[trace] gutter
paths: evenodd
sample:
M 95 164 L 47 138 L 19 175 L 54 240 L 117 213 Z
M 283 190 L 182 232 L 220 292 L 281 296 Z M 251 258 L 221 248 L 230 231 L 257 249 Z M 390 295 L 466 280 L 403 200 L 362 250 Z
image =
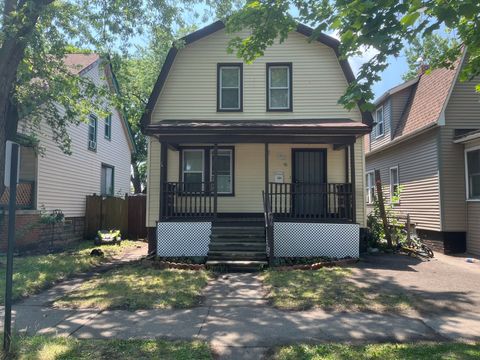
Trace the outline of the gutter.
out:
M 385 150 L 397 145 L 414 137 L 422 134 L 438 126 L 438 122 L 435 122 L 428 124 L 410 133 L 403 136 L 397 138 L 387 144 L 365 154 L 366 158 L 370 156 L 372 156 Z

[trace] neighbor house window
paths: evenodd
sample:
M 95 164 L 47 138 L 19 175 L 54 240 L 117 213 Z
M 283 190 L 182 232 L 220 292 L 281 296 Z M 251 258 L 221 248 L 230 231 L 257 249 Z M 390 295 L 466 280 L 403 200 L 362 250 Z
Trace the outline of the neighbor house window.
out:
M 112 116 L 110 113 L 105 119 L 104 137 L 109 140 L 111 140 L 112 124 Z
M 368 204 L 372 204 L 374 202 L 375 198 L 375 186 L 374 171 L 372 171 L 366 173 L 366 201 Z
M 192 192 L 202 191 L 203 187 L 203 183 L 205 178 L 205 158 L 203 149 L 185 149 L 182 153 L 182 180 L 184 184 L 183 190 L 186 191 L 194 191 Z
M 88 149 L 92 150 L 96 150 L 97 148 L 97 117 L 94 115 L 90 115 L 90 117 L 88 127 Z
M 101 172 L 101 195 L 104 196 L 113 196 L 114 194 L 114 167 L 109 165 L 103 164 L 102 163 Z
M 243 75 L 243 67 L 241 63 L 236 63 L 232 64 L 218 64 L 217 69 L 217 111 L 242 111 Z
M 292 111 L 292 63 L 274 64 L 269 63 L 267 66 L 267 111 Z
M 380 137 L 384 135 L 384 111 L 383 107 L 381 107 L 376 110 L 376 136 L 377 138 Z
M 217 175 L 217 194 L 233 194 L 232 180 L 233 182 L 233 167 L 232 150 L 228 149 L 218 149 L 217 160 L 215 163 L 216 167 Z M 210 153 L 210 159 L 211 169 L 210 167 L 211 181 L 215 180 L 214 179 L 213 171 L 214 161 L 214 152 L 213 149 Z
M 468 199 L 473 200 L 480 200 L 480 149 L 471 150 L 466 152 L 467 172 L 467 189 Z
M 398 166 L 390 168 L 390 195 L 391 203 L 395 204 L 399 203 L 400 199 L 399 186 L 400 182 L 399 181 L 399 173 Z

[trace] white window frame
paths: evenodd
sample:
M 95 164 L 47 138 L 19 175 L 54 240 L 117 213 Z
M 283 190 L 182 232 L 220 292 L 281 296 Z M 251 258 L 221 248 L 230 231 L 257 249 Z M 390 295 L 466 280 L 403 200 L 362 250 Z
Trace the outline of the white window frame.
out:
M 88 149 L 94 151 L 98 150 L 97 149 L 97 145 L 98 141 L 97 142 L 98 124 L 98 118 L 94 114 L 90 114 L 89 119 L 87 136 L 88 138 Z M 90 130 L 93 129 L 94 139 L 95 140 L 90 140 Z M 92 122 L 93 120 L 93 124 L 92 126 Z
M 112 173 L 111 195 L 107 191 L 103 192 L 103 182 L 101 183 L 101 187 L 100 192 L 102 196 L 114 196 L 115 194 L 115 167 L 104 163 L 102 163 L 101 166 L 101 170 L 103 173 L 103 169 L 111 169 Z M 104 177 L 101 176 L 101 180 L 105 181 L 105 190 L 107 190 L 107 186 L 106 180 L 107 180 L 106 176 Z
M 268 66 L 268 85 L 269 99 L 268 110 L 289 110 L 291 107 L 290 101 L 291 95 L 291 87 L 290 80 L 291 76 L 290 71 L 291 71 L 290 66 L 286 65 L 275 65 L 273 64 Z M 277 68 L 283 68 L 287 69 L 287 86 L 280 86 L 282 87 L 277 86 L 273 87 L 271 84 L 272 75 L 271 77 L 271 70 Z M 271 105 L 272 97 L 272 90 L 287 90 L 287 107 L 274 107 Z
M 242 81 L 241 77 L 242 75 L 242 71 L 241 66 L 237 65 L 220 65 L 219 68 L 219 103 L 218 105 L 220 110 L 235 111 L 241 110 L 242 106 L 241 102 L 242 98 L 241 96 L 242 86 Z M 222 107 L 222 101 L 223 89 L 238 89 L 238 107 L 232 108 L 226 108 Z M 222 73 L 223 69 L 236 69 L 238 72 L 238 86 L 236 87 L 230 86 L 224 87 L 222 83 Z
M 467 155 L 469 152 L 476 151 L 480 150 L 480 146 L 476 146 L 471 148 L 465 149 L 464 153 L 465 169 L 465 181 L 466 197 L 466 201 L 473 202 L 480 202 L 480 198 L 470 198 L 469 194 L 470 194 L 469 174 L 468 173 L 468 160 Z
M 366 183 L 367 199 L 366 198 L 367 204 L 373 204 L 375 199 L 375 171 L 373 170 L 365 173 L 366 180 L 365 178 Z M 370 176 L 371 176 L 373 185 L 371 187 L 370 184 L 368 181 Z M 371 196 L 372 194 L 370 191 L 373 187 L 373 197 Z
M 185 180 L 185 173 L 201 173 L 202 175 L 202 190 L 204 190 L 205 174 L 205 150 L 203 149 L 183 149 L 182 152 L 182 156 L 181 181 L 184 187 L 186 183 Z M 188 152 L 201 152 L 202 154 L 202 169 L 201 171 L 195 170 L 186 171 L 185 168 L 185 153 L 187 153 Z
M 377 122 L 376 126 L 375 137 L 377 139 L 384 136 L 385 134 L 385 121 L 384 117 L 385 115 L 384 108 L 385 107 L 381 106 L 375 110 L 375 121 Z M 376 121 L 378 120 L 378 114 L 381 110 L 382 116 L 382 121 L 380 122 Z M 380 123 L 382 126 L 382 132 L 380 133 L 378 132 Z
M 105 118 L 104 134 L 104 138 L 108 140 L 111 140 L 112 136 L 112 113 Z M 107 126 L 109 130 L 109 133 L 107 137 L 107 134 Z
M 400 182 L 399 167 L 398 165 L 389 168 L 389 172 L 390 190 L 390 200 L 391 204 L 398 204 L 400 203 L 400 199 L 397 199 L 399 200 L 395 202 L 393 201 L 394 193 L 393 189 L 396 184 L 397 188 L 401 187 L 400 186 Z M 397 183 L 392 182 L 392 170 L 396 169 L 397 179 Z
M 230 190 L 227 192 L 223 192 L 217 191 L 217 194 L 228 195 L 232 195 L 233 193 L 233 180 L 234 182 L 233 175 L 234 177 L 233 170 L 233 153 L 232 149 L 217 149 L 218 153 L 222 152 L 226 153 L 227 151 L 230 155 L 230 175 L 231 179 L 230 186 Z M 213 181 L 213 175 L 214 177 L 213 170 L 213 159 L 214 151 L 213 148 L 210 152 L 210 181 Z

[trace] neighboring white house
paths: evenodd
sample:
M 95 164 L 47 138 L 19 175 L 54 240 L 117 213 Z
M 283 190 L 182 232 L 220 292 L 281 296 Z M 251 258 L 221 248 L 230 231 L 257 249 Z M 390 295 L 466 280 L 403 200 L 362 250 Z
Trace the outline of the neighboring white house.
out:
M 19 208 L 34 210 L 44 209 L 49 212 L 57 209 L 61 210 L 66 218 L 78 223 L 77 228 L 83 229 L 83 219 L 85 215 L 86 197 L 95 193 L 110 196 L 130 194 L 131 155 L 135 148 L 132 135 L 127 121 L 117 109 L 113 107 L 107 110 L 112 114 L 105 119 L 91 113 L 89 124 L 81 122 L 78 126 L 71 125 L 67 128 L 72 141 L 71 146 L 72 155 L 67 155 L 61 151 L 53 139 L 51 128 L 46 124 L 41 126 L 41 133 L 37 134 L 44 153 L 38 156 L 31 147 L 22 147 L 20 158 L 20 175 L 17 200 Z M 100 86 L 109 86 L 114 92 L 116 88 L 115 79 L 110 66 L 97 54 L 71 54 L 65 57 L 65 62 L 74 76 L 88 77 Z M 19 128 L 19 133 L 26 132 L 27 118 Z

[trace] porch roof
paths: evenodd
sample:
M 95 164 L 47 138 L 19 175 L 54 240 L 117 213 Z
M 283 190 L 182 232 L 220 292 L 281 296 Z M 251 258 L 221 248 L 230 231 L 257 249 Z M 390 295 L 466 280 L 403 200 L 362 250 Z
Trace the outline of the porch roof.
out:
M 185 120 L 165 120 L 148 126 L 145 132 L 149 135 L 156 136 L 159 140 L 176 142 L 180 140 L 191 141 L 193 136 L 194 142 L 210 140 L 224 143 L 233 141 L 244 142 L 276 142 L 280 141 L 305 142 L 349 143 L 354 141 L 356 137 L 370 132 L 370 127 L 364 123 L 347 119 L 295 119 L 293 120 L 228 120 L 224 121 L 212 120 L 191 121 Z

